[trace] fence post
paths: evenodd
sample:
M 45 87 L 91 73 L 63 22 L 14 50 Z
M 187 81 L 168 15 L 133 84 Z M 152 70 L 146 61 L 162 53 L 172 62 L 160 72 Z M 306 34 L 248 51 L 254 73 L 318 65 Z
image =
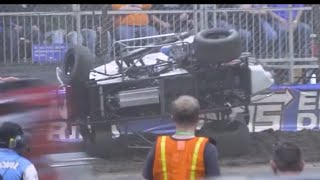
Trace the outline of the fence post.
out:
M 314 39 L 314 44 L 312 44 L 313 51 L 313 55 L 317 58 L 319 67 L 320 67 L 320 61 L 319 63 L 320 57 L 319 48 L 320 40 L 319 42 L 320 32 L 320 5 L 318 4 L 313 4 L 312 12 L 313 16 L 313 22 L 314 28 L 313 26 L 315 36 Z
M 291 85 L 294 81 L 294 37 L 293 20 L 293 13 L 292 4 L 289 4 L 289 54 L 290 64 L 289 69 L 290 67 L 289 74 L 289 81 Z
M 205 29 L 205 21 L 204 23 L 205 18 L 204 14 L 205 12 L 205 5 L 204 4 L 200 4 L 200 8 L 199 6 L 200 12 L 200 24 L 201 22 L 200 27 L 201 28 L 200 31 L 204 29 Z
M 73 8 L 74 14 L 76 18 L 76 23 L 77 39 L 77 44 L 80 45 L 82 44 L 80 44 L 81 40 L 81 21 L 80 8 L 80 4 L 73 4 Z
M 217 8 L 217 4 L 213 4 L 213 10 L 214 10 L 212 15 L 213 17 L 212 16 L 213 20 L 213 27 L 216 28 L 217 26 L 217 14 L 216 10 Z
M 194 23 L 194 30 L 195 32 L 193 33 L 197 33 L 198 31 L 198 27 L 199 29 L 198 24 L 198 17 L 197 4 L 194 4 L 193 7 L 193 15 L 194 19 L 193 17 L 194 21 L 193 19 Z
M 204 10 L 203 11 L 204 15 L 204 19 L 203 24 L 204 22 L 204 29 L 208 29 L 209 25 L 208 22 L 209 18 L 208 13 L 209 5 L 208 4 L 204 4 L 203 6 Z

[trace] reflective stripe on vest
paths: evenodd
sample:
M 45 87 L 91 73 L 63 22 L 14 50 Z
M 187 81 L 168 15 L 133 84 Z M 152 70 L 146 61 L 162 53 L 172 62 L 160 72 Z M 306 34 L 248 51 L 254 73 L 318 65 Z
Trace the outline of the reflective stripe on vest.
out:
M 166 141 L 167 137 L 165 136 L 161 136 L 160 139 L 160 155 L 161 165 L 163 176 L 163 180 L 168 180 L 168 175 L 166 157 Z M 196 178 L 196 172 L 199 153 L 200 148 L 202 143 L 205 139 L 206 138 L 200 137 L 197 141 L 192 155 L 191 170 L 190 174 L 190 178 L 191 180 L 195 180 Z
M 167 169 L 166 164 L 167 166 L 166 159 L 165 150 L 166 136 L 162 136 L 161 139 L 161 156 L 162 168 L 164 180 L 167 180 L 168 178 Z
M 197 162 L 197 160 L 199 152 L 200 146 L 204 139 L 205 138 L 200 137 L 202 138 L 199 138 L 196 144 L 192 159 L 191 172 L 191 178 L 189 179 L 194 180 L 195 180 L 195 173 Z

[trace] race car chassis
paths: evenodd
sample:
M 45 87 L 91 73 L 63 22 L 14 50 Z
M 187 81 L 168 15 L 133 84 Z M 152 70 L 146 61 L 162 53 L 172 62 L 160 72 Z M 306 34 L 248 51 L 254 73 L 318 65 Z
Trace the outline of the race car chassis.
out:
M 111 76 L 105 73 L 94 70 L 89 71 L 107 76 L 106 78 L 92 79 L 78 83 L 73 83 L 60 87 L 66 90 L 67 114 L 68 114 L 67 123 L 69 130 L 74 125 L 80 127 L 80 131 L 85 143 L 89 143 L 90 149 L 97 149 L 101 142 L 97 142 L 98 136 L 105 134 L 103 139 L 112 138 L 112 141 L 116 141 L 114 129 L 121 126 L 124 127 L 124 131 L 118 131 L 118 137 L 128 139 L 132 134 L 146 142 L 148 147 L 151 147 L 152 141 L 147 138 L 145 131 L 137 131 L 128 124 L 133 122 L 138 124 L 144 120 L 153 121 L 170 119 L 170 114 L 171 102 L 180 95 L 191 95 L 197 98 L 200 103 L 202 118 L 202 126 L 197 132 L 201 135 L 207 136 L 219 141 L 220 139 L 227 138 L 227 140 L 222 140 L 220 144 L 220 149 L 224 149 L 222 153 L 236 155 L 245 153 L 246 149 L 245 145 L 249 135 L 247 124 L 249 121 L 249 107 L 251 96 L 251 88 L 250 84 L 251 80 L 248 62 L 248 56 L 242 56 L 227 63 L 220 63 L 212 65 L 201 66 L 196 66 L 192 63 L 186 64 L 178 60 L 174 61 L 159 61 L 155 64 L 149 65 L 136 66 L 134 61 L 129 62 L 125 59 L 136 59 L 139 51 L 126 57 L 121 57 L 115 61 L 120 65 L 118 74 Z M 192 56 L 190 51 L 183 45 L 178 50 L 178 55 L 185 54 L 185 56 L 176 56 L 176 59 L 184 59 Z M 147 49 L 142 49 L 141 57 L 147 53 L 159 51 L 160 45 L 148 46 Z M 232 109 L 239 106 L 243 111 L 235 119 L 231 119 Z M 167 75 L 162 75 L 168 72 L 173 71 L 180 68 L 186 69 L 186 73 L 182 73 Z M 243 145 L 235 154 L 232 145 L 236 146 L 239 142 L 239 136 Z M 101 83 L 101 82 L 110 80 L 120 78 L 122 81 L 111 83 Z M 216 115 L 208 119 L 207 113 Z M 144 145 L 136 145 L 135 148 L 147 147 Z M 165 43 L 174 43 L 174 40 L 169 40 Z M 126 147 L 132 147 L 127 140 Z M 125 63 L 128 68 L 122 68 Z M 211 130 L 212 128 L 217 130 L 214 132 Z M 185 46 L 190 47 L 187 42 Z M 109 151 L 105 149 L 104 154 Z M 227 136 L 224 134 L 231 134 Z

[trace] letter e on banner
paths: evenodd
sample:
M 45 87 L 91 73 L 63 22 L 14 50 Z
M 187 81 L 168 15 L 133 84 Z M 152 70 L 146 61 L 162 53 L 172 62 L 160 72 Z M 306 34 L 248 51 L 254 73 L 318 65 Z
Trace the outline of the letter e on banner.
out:
M 299 104 L 299 109 L 297 110 L 316 110 L 317 92 L 315 91 L 301 91 L 300 95 Z

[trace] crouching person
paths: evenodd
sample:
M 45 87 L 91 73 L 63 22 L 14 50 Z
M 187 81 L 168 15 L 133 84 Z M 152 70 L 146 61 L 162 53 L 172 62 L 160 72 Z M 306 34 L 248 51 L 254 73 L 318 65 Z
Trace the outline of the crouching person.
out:
M 217 152 L 216 146 L 209 142 L 209 139 L 204 137 L 196 137 L 195 134 L 196 127 L 199 119 L 198 119 L 200 108 L 198 100 L 190 96 L 181 96 L 172 103 L 172 118 L 176 125 L 176 133 L 171 136 L 161 136 L 157 138 L 157 140 L 148 155 L 146 161 L 143 171 L 143 177 L 148 180 L 159 180 L 192 179 L 204 179 L 206 178 L 220 175 L 220 170 L 218 165 Z
M 301 150 L 298 146 L 292 143 L 288 142 L 284 142 L 284 143 L 277 144 L 273 153 L 273 157 L 271 161 L 270 162 L 271 167 L 275 175 L 283 176 L 292 175 L 297 175 L 301 173 L 303 171 L 304 167 L 304 163 Z
M 18 124 L 9 122 L 4 122 L 0 128 L 0 180 L 22 180 L 20 179 L 27 180 L 38 180 L 38 174 L 34 165 L 28 160 L 20 155 L 20 154 L 25 148 L 24 144 L 23 139 L 24 134 L 22 128 Z

